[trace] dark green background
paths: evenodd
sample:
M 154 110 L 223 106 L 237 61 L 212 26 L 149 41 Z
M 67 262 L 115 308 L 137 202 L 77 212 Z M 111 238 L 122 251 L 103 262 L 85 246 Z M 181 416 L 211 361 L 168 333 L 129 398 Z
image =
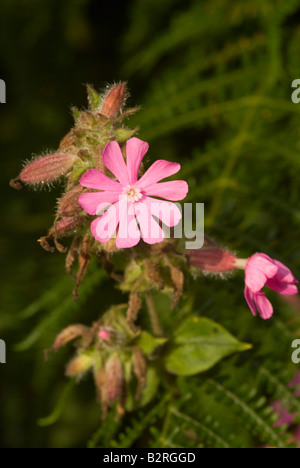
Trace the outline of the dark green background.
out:
M 142 105 L 141 112 L 129 122 L 142 128 L 138 136 L 149 140 L 152 159 L 163 158 L 182 162 L 183 173 L 190 185 L 190 200 L 206 203 L 206 227 L 216 239 L 245 256 L 262 250 L 288 264 L 299 277 L 300 266 L 299 227 L 300 107 L 291 103 L 291 82 L 300 76 L 300 1 L 166 0 L 132 0 L 117 3 L 92 0 L 2 0 L 0 4 L 0 77 L 7 83 L 7 104 L 0 104 L 1 202 L 0 258 L 0 337 L 7 342 L 7 365 L 0 365 L 0 444 L 5 447 L 45 447 L 82 446 L 97 426 L 99 416 L 92 385 L 88 379 L 75 389 L 59 423 L 45 428 L 37 425 L 37 420 L 51 412 L 65 384 L 63 373 L 65 363 L 71 354 L 66 350 L 44 362 L 42 350 L 51 346 L 55 335 L 62 325 L 78 321 L 89 323 L 116 299 L 116 293 L 111 286 L 99 287 L 81 309 L 66 313 L 62 322 L 49 327 L 29 350 L 17 352 L 15 348 L 49 311 L 43 309 L 29 320 L 19 320 L 22 310 L 65 278 L 63 257 L 58 252 L 52 255 L 43 251 L 36 241 L 47 231 L 53 220 L 56 199 L 62 188 L 56 185 L 53 191 L 13 190 L 7 183 L 18 174 L 24 161 L 58 146 L 60 140 L 72 125 L 70 106 L 84 107 L 86 103 L 85 83 L 90 83 L 100 90 L 108 83 L 126 80 L 130 91 L 129 105 Z M 228 282 L 204 280 L 202 294 L 212 314 L 236 333 L 235 314 L 241 314 L 247 319 L 239 337 L 245 338 L 248 325 L 257 326 L 244 302 L 242 276 Z M 274 296 L 277 315 L 283 306 Z M 72 291 L 71 279 L 65 289 Z M 289 350 L 283 360 L 289 361 Z

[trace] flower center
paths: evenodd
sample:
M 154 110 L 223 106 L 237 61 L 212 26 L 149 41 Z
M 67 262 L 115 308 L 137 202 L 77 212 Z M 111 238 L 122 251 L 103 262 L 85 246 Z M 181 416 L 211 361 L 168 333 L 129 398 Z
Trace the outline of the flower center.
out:
M 123 191 L 124 195 L 127 195 L 128 199 L 128 201 L 132 202 L 136 202 L 140 200 L 141 199 L 143 195 L 141 192 L 140 188 L 133 186 L 128 185 Z

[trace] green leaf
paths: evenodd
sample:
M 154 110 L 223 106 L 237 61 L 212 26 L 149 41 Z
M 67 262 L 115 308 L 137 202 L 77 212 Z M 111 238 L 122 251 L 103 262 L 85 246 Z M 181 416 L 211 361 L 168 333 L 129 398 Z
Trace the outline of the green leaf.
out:
M 200 318 L 195 317 L 186 319 L 175 331 L 173 347 L 165 359 L 165 365 L 167 370 L 172 373 L 183 376 L 192 375 L 205 371 L 211 368 L 223 358 L 235 352 L 245 351 L 250 349 L 251 345 L 240 342 L 221 326 L 207 318 Z
M 137 400 L 137 389 L 136 382 L 132 382 L 132 386 L 127 386 L 126 404 L 125 406 L 127 411 L 131 412 L 143 407 L 150 403 L 157 393 L 160 381 L 159 371 L 152 365 L 150 363 L 147 368 L 146 380 L 146 384 L 141 393 L 140 397 Z
M 135 344 L 146 354 L 150 354 L 154 351 L 157 346 L 164 344 L 167 340 L 166 338 L 158 338 L 145 331 L 142 331 L 138 337 Z
M 146 381 L 146 385 L 144 389 L 142 391 L 141 398 L 139 402 L 139 407 L 143 407 L 147 405 L 155 396 L 157 392 L 159 386 L 160 380 L 159 374 L 157 370 L 154 366 L 148 365 L 147 370 Z

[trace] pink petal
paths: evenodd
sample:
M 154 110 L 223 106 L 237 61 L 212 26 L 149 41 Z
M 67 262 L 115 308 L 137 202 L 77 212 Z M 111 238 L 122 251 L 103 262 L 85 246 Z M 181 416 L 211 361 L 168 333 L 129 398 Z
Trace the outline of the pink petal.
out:
M 79 182 L 83 187 L 99 190 L 110 191 L 117 191 L 121 192 L 122 188 L 120 183 L 108 177 L 100 171 L 95 169 L 91 169 L 85 173 L 81 178 Z
M 139 223 L 140 228 L 143 240 L 149 244 L 153 244 L 161 242 L 164 238 L 164 233 L 159 225 L 153 218 L 151 214 L 151 210 L 149 204 L 142 202 L 134 204 L 134 208 L 136 217 Z
M 278 267 L 274 264 L 270 258 L 264 254 L 257 253 L 250 257 L 247 263 L 245 273 L 245 283 L 254 293 L 258 292 L 263 288 L 266 283 L 268 278 L 272 278 L 276 275 L 278 271 Z
M 94 220 L 91 224 L 91 230 L 92 234 L 95 238 L 97 240 L 102 243 L 108 242 L 111 238 L 115 232 L 119 222 L 119 202 L 110 207 L 102 216 Z
M 256 307 L 254 299 L 254 296 L 250 289 L 246 286 L 244 292 L 245 298 L 251 310 L 253 315 L 256 316 L 257 314 Z
M 283 295 L 293 295 L 298 294 L 298 289 L 296 285 L 283 282 L 279 280 L 278 280 L 276 276 L 275 278 L 267 280 L 266 285 L 270 288 Z
M 245 297 L 245 298 L 254 316 L 256 316 L 258 311 L 261 317 L 261 318 L 265 320 L 270 318 L 273 314 L 273 308 L 269 300 L 266 298 L 264 293 L 253 293 L 246 285 L 244 293 Z
M 157 196 L 163 198 L 174 201 L 183 200 L 186 196 L 189 190 L 188 185 L 185 181 L 177 180 L 178 181 L 173 181 L 157 183 L 146 187 L 144 191 L 145 195 L 153 196 Z
M 88 214 L 92 215 L 96 215 L 98 214 L 109 205 L 118 201 L 120 196 L 118 192 L 98 192 L 92 193 L 88 192 L 83 194 L 79 197 L 78 201 L 82 207 Z
M 121 184 L 124 187 L 130 184 L 127 166 L 126 166 L 119 144 L 115 141 L 110 141 L 106 146 L 103 153 L 102 157 L 104 165 L 112 172 Z
M 129 248 L 134 246 L 138 244 L 140 240 L 140 234 L 135 217 L 134 206 L 132 203 L 128 202 L 127 197 L 123 197 L 120 201 L 120 205 L 119 206 L 120 210 L 119 227 L 116 244 L 117 248 L 121 249 L 125 248 Z
M 276 276 L 276 279 L 287 283 L 291 283 L 293 284 L 298 283 L 297 279 L 293 276 L 292 272 L 283 264 L 280 262 L 276 260 L 273 260 L 273 261 L 278 268 L 278 272 Z
M 130 184 L 133 185 L 137 182 L 139 168 L 141 164 L 143 158 L 147 152 L 149 147 L 148 143 L 134 137 L 128 140 L 126 144 L 126 155 L 128 172 L 129 174 Z
M 257 293 L 255 296 L 255 300 L 257 308 L 258 311 L 262 319 L 266 320 L 267 319 L 271 318 L 273 314 L 273 307 L 269 300 L 266 297 L 264 293 Z
M 143 202 L 147 207 L 150 213 L 154 216 L 162 221 L 165 225 L 169 227 L 173 227 L 177 225 L 180 221 L 182 217 L 182 213 L 178 206 L 174 203 L 162 200 L 155 199 L 150 197 L 143 198 Z
M 145 188 L 158 182 L 163 179 L 164 179 L 177 173 L 181 168 L 180 164 L 167 161 L 163 160 L 158 160 L 153 163 L 142 177 L 138 180 L 137 186 L 141 188 Z

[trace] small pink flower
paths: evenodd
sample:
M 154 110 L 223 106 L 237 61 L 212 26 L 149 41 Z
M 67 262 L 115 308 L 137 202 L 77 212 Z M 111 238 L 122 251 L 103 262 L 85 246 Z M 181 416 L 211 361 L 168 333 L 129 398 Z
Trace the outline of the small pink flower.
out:
M 100 329 L 98 333 L 99 338 L 103 341 L 105 342 L 110 340 L 111 336 L 111 334 L 108 330 L 104 329 Z
M 298 282 L 289 269 L 282 263 L 269 257 L 263 253 L 257 253 L 248 259 L 245 270 L 245 298 L 254 316 L 256 316 L 257 310 L 263 319 L 269 319 L 273 314 L 273 308 L 269 300 L 266 298 L 265 293 L 261 292 L 262 288 L 266 286 L 284 295 L 293 295 L 299 293 L 296 284 Z
M 291 409 L 290 406 L 284 406 L 282 401 L 279 400 L 272 404 L 273 409 L 278 415 L 278 420 L 275 422 L 274 427 L 289 426 L 290 431 L 295 422 L 297 416 L 297 412 L 291 413 Z M 295 397 L 300 397 L 299 383 L 300 385 L 300 372 L 297 372 L 292 381 L 288 384 L 288 388 L 293 389 L 293 393 Z M 294 431 L 292 438 L 294 442 L 298 443 L 298 448 L 300 448 L 300 427 L 298 424 Z
M 101 215 L 92 222 L 91 229 L 93 235 L 100 243 L 106 243 L 115 233 L 118 227 L 116 243 L 117 248 L 129 248 L 137 245 L 141 237 L 147 244 L 154 244 L 160 242 L 164 239 L 164 233 L 154 216 L 170 227 L 176 226 L 181 218 L 181 211 L 175 204 L 165 200 L 161 200 L 151 197 L 159 197 L 174 201 L 182 200 L 186 197 L 188 190 L 187 182 L 180 180 L 157 183 L 181 170 L 179 164 L 163 160 L 159 160 L 152 164 L 142 177 L 138 180 L 138 173 L 142 160 L 148 150 L 149 144 L 137 138 L 130 138 L 126 144 L 126 164 L 117 141 L 110 141 L 105 148 L 102 157 L 104 164 L 118 180 L 113 180 L 98 170 L 92 169 L 82 176 L 80 184 L 85 187 L 99 191 L 92 193 L 84 193 L 79 198 L 79 203 L 89 215 Z M 105 214 L 100 213 L 106 209 Z

